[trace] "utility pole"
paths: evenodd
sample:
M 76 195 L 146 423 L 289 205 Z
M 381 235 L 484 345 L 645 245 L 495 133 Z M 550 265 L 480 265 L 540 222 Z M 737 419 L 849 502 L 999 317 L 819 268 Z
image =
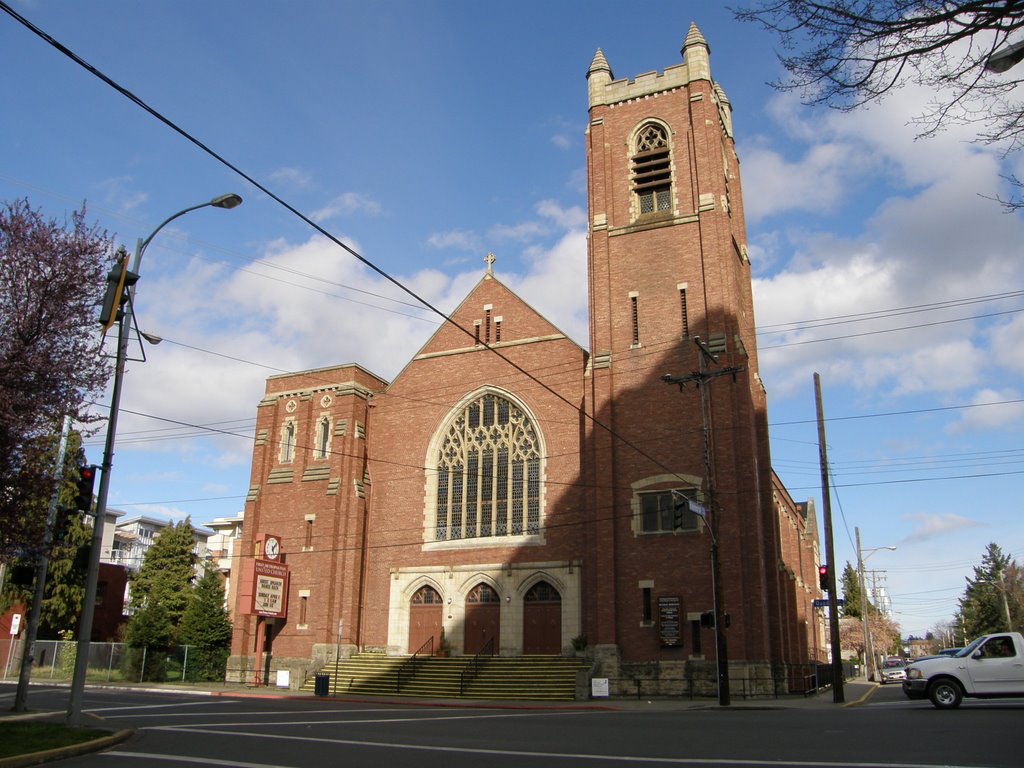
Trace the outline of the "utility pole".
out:
M 838 616 L 838 609 L 836 592 L 835 561 L 832 527 L 827 455 L 825 437 L 823 410 L 819 374 L 814 372 L 814 381 L 819 447 L 819 455 L 822 489 L 828 587 L 830 640 L 832 660 L 833 686 L 833 703 L 844 703 L 844 686 Z
M 71 418 L 65 415 L 62 429 L 54 473 L 55 486 L 49 504 L 41 551 L 38 556 L 34 584 L 33 602 L 29 612 L 13 711 L 24 712 L 27 706 L 27 694 L 34 654 L 34 647 L 41 615 L 41 607 L 45 594 L 45 586 L 48 567 L 49 551 L 53 538 L 53 531 L 57 515 L 57 506 L 61 483 L 64 475 L 64 462 L 68 437 L 70 432 Z
M 865 665 L 865 674 L 868 679 L 878 680 L 878 671 L 871 638 L 868 611 L 868 605 L 864 575 L 863 562 L 859 531 L 859 527 L 855 527 L 858 575 L 861 597 L 861 608 L 862 628 L 864 639 Z
M 711 404 L 707 384 L 716 377 L 730 375 L 734 378 L 743 367 L 732 367 L 711 371 L 707 369 L 708 363 L 718 363 L 718 358 L 700 338 L 695 336 L 694 341 L 698 348 L 698 371 L 679 377 L 668 374 L 662 376 L 662 380 L 671 384 L 677 384 L 681 392 L 686 383 L 693 382 L 699 391 L 701 398 L 705 468 L 708 504 L 711 515 L 710 520 L 705 517 L 711 537 L 711 559 L 712 603 L 716 644 L 716 667 L 717 671 L 719 704 L 724 707 L 730 705 L 727 641 L 724 630 L 724 614 L 719 573 L 719 562 L 718 543 L 720 507 L 717 503 L 716 494 Z

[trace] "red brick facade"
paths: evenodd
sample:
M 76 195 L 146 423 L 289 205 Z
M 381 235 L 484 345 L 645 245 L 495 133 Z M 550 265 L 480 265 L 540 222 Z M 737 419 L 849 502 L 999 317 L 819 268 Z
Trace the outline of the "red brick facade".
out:
M 710 533 L 705 523 L 690 515 L 678 529 L 666 501 L 674 489 L 698 499 L 718 533 L 722 611 L 729 613 L 729 659 L 740 668 L 807 662 L 811 652 L 808 596 L 814 589 L 816 529 L 797 509 L 770 469 L 765 395 L 759 378 L 738 161 L 734 152 L 729 104 L 710 76 L 707 44 L 692 26 L 678 66 L 631 81 L 615 80 L 600 51 L 589 70 L 590 118 L 587 132 L 590 352 L 577 346 L 488 272 L 454 313 L 390 384 L 353 365 L 272 377 L 259 407 L 250 491 L 245 510 L 242 557 L 256 557 L 261 535 L 280 535 L 290 576 L 287 618 L 270 625 L 272 665 L 307 670 L 342 649 L 408 654 L 441 630 L 454 653 L 470 652 L 492 639 L 497 653 L 571 652 L 573 639 L 585 635 L 601 675 L 617 680 L 638 672 L 667 678 L 675 666 L 714 660 L 714 632 L 700 627 L 700 614 L 711 609 Z M 269 622 L 236 609 L 233 674 L 251 676 Z M 698 387 L 665 383 L 663 375 L 684 376 L 700 369 L 698 338 L 717 354 L 705 370 L 737 372 L 705 380 L 706 414 Z M 713 498 L 707 484 L 705 440 L 713 469 Z

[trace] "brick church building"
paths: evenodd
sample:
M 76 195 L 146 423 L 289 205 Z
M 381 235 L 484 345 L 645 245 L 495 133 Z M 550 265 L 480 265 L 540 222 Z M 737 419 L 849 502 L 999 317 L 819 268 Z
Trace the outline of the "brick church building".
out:
M 585 641 L 595 676 L 610 678 L 612 693 L 632 691 L 635 677 L 667 681 L 714 670 L 717 658 L 711 552 L 717 548 L 717 608 L 733 678 L 764 677 L 810 660 L 822 644 L 811 602 L 817 595 L 818 532 L 811 504 L 794 504 L 770 467 L 765 389 L 759 376 L 742 195 L 728 99 L 710 74 L 709 45 L 692 24 L 682 46 L 682 63 L 629 80 L 616 78 L 600 49 L 588 70 L 589 120 L 587 131 L 589 350 L 580 347 L 500 281 L 490 256 L 480 281 L 391 383 L 354 364 L 272 376 L 258 408 L 251 483 L 247 497 L 229 679 L 251 679 L 282 668 L 301 678 L 338 654 L 369 652 L 403 655 L 449 648 L 452 655 L 570 654 Z

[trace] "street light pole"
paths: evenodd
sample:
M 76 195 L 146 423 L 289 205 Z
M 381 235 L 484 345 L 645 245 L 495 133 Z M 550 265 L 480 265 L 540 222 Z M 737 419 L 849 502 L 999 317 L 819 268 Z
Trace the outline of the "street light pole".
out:
M 857 553 L 858 578 L 861 595 L 862 630 L 864 637 L 865 661 L 865 675 L 870 679 L 878 680 L 877 660 L 874 652 L 868 615 L 868 604 L 864 579 L 864 571 L 863 562 L 875 552 L 882 550 L 895 550 L 897 546 L 889 546 L 867 549 L 868 554 L 864 557 L 860 542 L 859 528 L 855 527 L 855 534 Z
M 80 726 L 82 697 L 86 675 L 94 614 L 103 531 L 112 465 L 121 392 L 133 314 L 132 301 L 135 286 L 128 286 L 124 311 L 117 320 L 118 332 L 113 385 L 102 464 L 102 470 L 95 508 L 91 546 L 73 675 L 67 712 L 67 725 Z M 171 221 L 187 213 L 204 207 L 235 208 L 243 202 L 238 194 L 226 194 L 204 203 L 185 208 L 166 219 L 144 239 L 137 241 L 132 271 L 138 275 L 143 253 L 154 236 Z M 115 302 L 114 312 L 119 311 Z

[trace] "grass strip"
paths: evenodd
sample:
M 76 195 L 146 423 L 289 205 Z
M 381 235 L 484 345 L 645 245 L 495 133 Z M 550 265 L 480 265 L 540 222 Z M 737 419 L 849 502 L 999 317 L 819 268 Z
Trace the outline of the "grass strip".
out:
M 108 731 L 86 728 L 74 728 L 62 724 L 33 721 L 16 721 L 14 722 L 0 722 L 0 758 L 16 756 L 78 744 L 110 735 Z

